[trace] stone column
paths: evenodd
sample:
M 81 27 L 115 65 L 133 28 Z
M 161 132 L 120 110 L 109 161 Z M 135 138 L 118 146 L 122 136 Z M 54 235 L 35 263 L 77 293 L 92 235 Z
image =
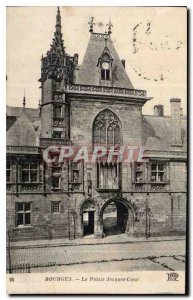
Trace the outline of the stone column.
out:
M 98 208 L 95 212 L 94 219 L 94 233 L 95 237 L 100 238 L 104 237 L 103 236 L 103 227 L 102 220 L 100 218 L 100 214 Z

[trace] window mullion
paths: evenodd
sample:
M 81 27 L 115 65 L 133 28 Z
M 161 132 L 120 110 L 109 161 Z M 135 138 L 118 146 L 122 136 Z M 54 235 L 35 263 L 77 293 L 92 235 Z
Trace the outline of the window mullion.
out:
M 23 217 L 23 225 L 25 225 L 25 204 L 23 202 L 23 209 L 22 213 Z
M 158 177 L 159 179 L 158 173 L 159 175 L 158 171 L 159 172 L 158 168 L 158 164 L 156 164 L 156 182 L 158 182 Z
M 108 127 L 106 123 L 105 127 L 106 125 L 106 149 L 108 146 Z
M 114 125 L 113 127 L 113 147 L 115 144 L 115 138 L 114 135 L 115 137 L 114 132 Z
M 31 165 L 29 163 L 29 179 L 28 179 L 31 184 Z

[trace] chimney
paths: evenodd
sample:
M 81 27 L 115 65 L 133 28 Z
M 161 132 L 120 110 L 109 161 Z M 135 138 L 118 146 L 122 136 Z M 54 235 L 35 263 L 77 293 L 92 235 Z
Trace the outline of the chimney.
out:
M 73 59 L 74 68 L 73 75 L 73 84 L 77 83 L 76 82 L 79 70 L 78 61 L 79 55 L 76 53 L 75 52 Z
M 124 68 L 125 68 L 125 60 L 123 59 L 122 58 L 121 62 Z
M 154 107 L 154 115 L 157 116 L 164 116 L 164 106 L 160 104 L 156 105 Z
M 73 59 L 73 61 L 74 65 L 78 65 L 78 59 L 79 55 L 76 53 L 75 52 Z
M 171 100 L 170 98 L 171 108 L 171 130 L 172 146 L 182 146 L 181 128 L 181 111 L 180 107 L 181 99 L 177 98 L 172 98 Z

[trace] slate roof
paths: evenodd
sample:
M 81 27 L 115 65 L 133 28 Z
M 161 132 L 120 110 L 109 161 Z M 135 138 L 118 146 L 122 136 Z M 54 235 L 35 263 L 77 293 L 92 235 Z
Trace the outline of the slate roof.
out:
M 132 89 L 134 88 L 118 55 L 116 51 L 110 36 L 105 44 L 104 34 L 98 34 L 92 33 L 88 44 L 86 52 L 83 59 L 82 65 L 81 65 L 76 77 L 76 84 L 91 85 L 100 85 L 100 79 L 101 75 L 99 65 L 97 67 L 98 61 L 102 54 L 106 45 L 109 50 L 113 61 L 112 71 L 113 75 L 113 81 L 112 86 L 121 88 L 125 88 Z
M 172 137 L 171 136 L 171 118 L 170 116 L 166 116 L 162 117 L 150 115 L 146 116 L 144 115 L 142 118 L 142 132 L 143 140 L 142 142 L 145 147 L 145 149 L 150 150 L 168 151 L 173 150 L 178 150 L 184 152 L 188 151 L 187 150 L 187 121 L 185 117 L 181 118 L 181 133 L 183 146 L 181 147 L 175 147 L 171 146 Z
M 9 116 L 14 116 L 19 117 L 21 115 L 23 108 L 24 107 L 18 107 L 8 106 L 7 104 L 6 109 L 6 115 Z M 25 108 L 26 113 L 29 119 L 39 119 L 38 114 L 38 109 L 32 108 Z
M 6 127 L 8 131 L 10 128 L 15 122 L 22 113 L 23 109 L 23 107 L 18 107 L 8 106 L 7 104 L 6 109 Z M 30 108 L 25 108 L 25 112 L 29 119 L 30 120 L 33 122 L 39 121 L 40 119 L 40 117 L 38 115 L 38 109 Z
M 38 133 L 36 133 L 33 123 L 30 121 L 24 109 L 21 114 L 7 132 L 7 145 L 16 146 L 38 146 L 39 144 Z
M 151 115 L 142 115 L 142 144 L 144 145 L 146 150 L 157 150 L 161 151 L 178 150 L 183 152 L 187 152 L 187 122 L 186 117 L 181 117 L 181 130 L 183 145 L 182 147 L 175 147 L 171 146 L 171 116 L 166 116 L 162 117 Z M 41 119 L 39 118 L 33 122 L 33 113 L 30 121 L 29 113 L 31 109 L 25 108 L 24 112 L 22 107 L 17 108 L 9 107 L 9 112 L 13 112 L 15 116 L 15 112 L 21 111 L 20 115 L 12 126 L 7 132 L 7 145 L 24 146 L 35 146 L 39 145 L 38 138 L 40 136 L 41 128 Z

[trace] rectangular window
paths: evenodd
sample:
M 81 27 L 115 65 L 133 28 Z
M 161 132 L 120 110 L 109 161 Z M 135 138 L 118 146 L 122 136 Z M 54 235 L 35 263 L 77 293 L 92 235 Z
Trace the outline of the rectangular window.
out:
M 16 225 L 19 226 L 27 226 L 31 225 L 31 203 L 16 203 Z
M 56 118 L 61 118 L 62 114 L 62 106 L 56 105 L 53 107 L 53 117 Z
M 11 163 L 8 159 L 6 162 L 6 182 L 10 183 L 11 181 Z
M 110 70 L 108 70 L 102 69 L 101 72 L 101 79 L 104 80 L 110 80 Z
M 53 201 L 51 204 L 51 209 L 52 213 L 59 213 L 60 211 L 60 202 Z
M 136 163 L 134 169 L 134 181 L 137 183 L 143 182 L 143 164 L 141 163 Z
M 61 187 L 60 188 L 61 173 L 61 167 L 52 167 L 52 188 L 55 189 L 59 190 Z
M 118 170 L 118 166 L 117 164 L 113 164 L 109 163 L 111 164 L 97 164 L 97 187 L 101 189 L 118 189 L 119 187 L 119 181 Z
M 152 163 L 151 166 L 151 180 L 149 181 L 154 182 L 160 183 L 158 182 L 164 182 L 166 181 L 166 177 L 165 166 L 163 163 Z
M 22 164 L 22 168 L 21 181 L 24 183 L 36 183 L 38 180 L 38 163 L 36 162 L 23 162 Z
M 73 162 L 71 165 L 72 174 L 72 178 L 71 179 L 72 183 L 80 183 L 81 181 L 81 175 L 80 177 L 81 173 L 80 175 L 81 170 L 80 167 L 81 169 L 81 164 L 78 162 Z
M 53 138 L 61 139 L 61 136 L 62 132 L 60 131 L 53 131 Z

